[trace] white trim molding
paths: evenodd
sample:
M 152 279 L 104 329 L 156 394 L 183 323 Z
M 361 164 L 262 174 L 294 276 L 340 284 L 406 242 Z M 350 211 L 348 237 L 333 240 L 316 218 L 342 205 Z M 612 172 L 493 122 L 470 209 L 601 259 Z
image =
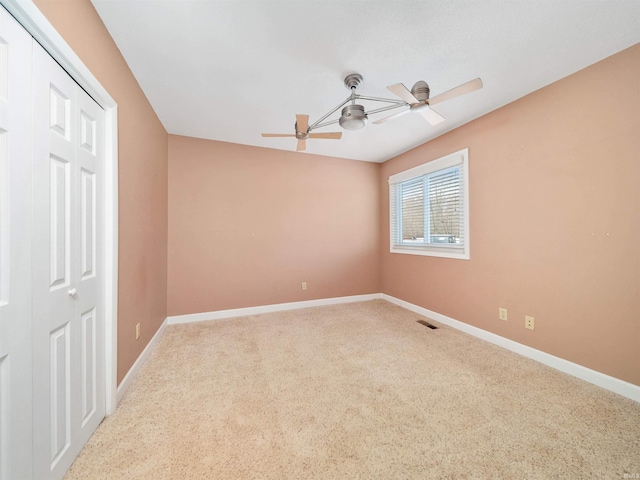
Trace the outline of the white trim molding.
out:
M 133 380 L 137 375 L 149 356 L 155 348 L 163 335 L 169 320 L 166 317 L 165 319 L 152 338 L 141 353 L 129 370 L 117 388 L 117 402 L 119 403 L 122 397 Z
M 105 349 L 106 415 L 113 413 L 117 405 L 117 336 L 118 272 L 118 114 L 116 102 L 31 0 L 0 0 L 2 4 L 35 39 L 105 111 L 105 126 L 104 215 L 104 295 Z
M 640 403 L 640 386 L 635 385 L 544 352 L 508 339 L 438 313 L 386 294 L 380 294 L 381 298 L 401 307 L 421 315 L 499 346 L 553 368 Z
M 128 372 L 118 388 L 118 401 L 158 341 L 167 325 L 171 325 L 232 318 L 313 307 L 350 303 L 382 299 L 413 312 L 491 343 L 588 382 L 605 389 L 621 395 L 632 400 L 640 402 L 640 387 L 632 384 L 519 343 L 438 313 L 383 293 L 370 294 L 330 298 L 216 311 L 167 317 L 164 323 Z
M 322 306 L 359 302 L 373 300 L 382 298 L 382 294 L 378 293 L 374 294 L 368 294 L 303 301 L 252 307 L 215 311 L 202 313 L 173 316 L 167 318 L 169 325 L 231 318 L 275 312 Z

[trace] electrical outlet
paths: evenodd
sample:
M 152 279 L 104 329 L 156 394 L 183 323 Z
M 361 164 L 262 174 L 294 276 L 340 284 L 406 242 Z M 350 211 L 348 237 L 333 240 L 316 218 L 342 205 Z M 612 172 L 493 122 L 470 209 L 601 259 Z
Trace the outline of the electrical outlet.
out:
M 507 313 L 507 309 L 505 308 L 499 308 L 499 319 L 502 320 L 507 321 L 508 318 Z
M 135 329 L 136 336 L 136 340 L 139 339 L 140 335 L 141 328 L 141 324 L 139 323 L 137 323 Z
M 302 282 L 301 287 L 301 289 L 304 290 L 302 291 L 307 290 L 307 282 Z
M 529 316 L 525 316 L 525 328 L 532 330 L 534 330 L 534 317 Z

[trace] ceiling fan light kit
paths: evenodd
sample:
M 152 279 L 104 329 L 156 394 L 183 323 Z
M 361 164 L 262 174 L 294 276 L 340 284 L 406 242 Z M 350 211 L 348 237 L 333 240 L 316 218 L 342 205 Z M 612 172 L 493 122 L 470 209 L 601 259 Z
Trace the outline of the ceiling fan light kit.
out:
M 363 106 L 361 105 L 354 104 L 352 105 L 348 105 L 342 109 L 342 114 L 339 120 L 339 125 L 346 130 L 357 130 L 362 128 L 366 125 L 368 117 Z
M 356 88 L 362 83 L 363 77 L 356 72 L 345 76 L 344 83 L 351 93 L 345 100 L 315 122 L 309 125 L 308 115 L 296 115 L 295 134 L 262 134 L 263 137 L 294 137 L 298 139 L 297 151 L 306 150 L 306 140 L 310 138 L 335 139 L 341 138 L 341 132 L 331 132 L 316 134 L 309 133 L 315 129 L 338 123 L 344 130 L 360 130 L 367 124 L 369 115 L 408 106 L 409 108 L 378 120 L 372 123 L 377 124 L 394 119 L 408 112 L 419 112 L 430 124 L 435 125 L 445 120 L 439 113 L 431 109 L 430 105 L 441 102 L 478 89 L 483 87 L 482 81 L 478 78 L 429 99 L 430 89 L 425 81 L 418 81 L 410 91 L 402 84 L 389 85 L 387 88 L 402 100 L 363 96 L 356 93 Z M 389 105 L 376 109 L 366 111 L 364 106 L 357 104 L 355 100 L 363 100 L 386 103 Z M 325 120 L 341 108 L 342 108 L 340 118 L 328 121 Z

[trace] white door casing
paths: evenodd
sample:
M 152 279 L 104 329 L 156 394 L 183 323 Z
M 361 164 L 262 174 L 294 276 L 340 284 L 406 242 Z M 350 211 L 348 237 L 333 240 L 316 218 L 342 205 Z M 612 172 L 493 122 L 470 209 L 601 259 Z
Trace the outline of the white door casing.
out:
M 29 214 L 31 207 L 31 62 L 32 38 L 4 9 L 0 9 L 0 478 L 31 478 L 31 431 L 32 427 L 31 356 L 30 340 L 31 336 L 31 219 Z
M 33 54 L 33 218 L 32 280 L 33 396 L 33 465 L 35 478 L 61 478 L 105 415 L 104 352 L 104 321 L 102 301 L 102 267 L 97 260 L 102 258 L 101 223 L 104 112 L 42 48 L 34 41 Z

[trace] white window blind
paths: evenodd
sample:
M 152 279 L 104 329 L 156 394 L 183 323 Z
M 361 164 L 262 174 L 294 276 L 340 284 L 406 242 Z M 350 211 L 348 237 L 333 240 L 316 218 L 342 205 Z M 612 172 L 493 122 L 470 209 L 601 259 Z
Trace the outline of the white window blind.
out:
M 469 259 L 468 211 L 468 150 L 466 149 L 390 177 L 390 236 L 392 253 L 407 253 Z

